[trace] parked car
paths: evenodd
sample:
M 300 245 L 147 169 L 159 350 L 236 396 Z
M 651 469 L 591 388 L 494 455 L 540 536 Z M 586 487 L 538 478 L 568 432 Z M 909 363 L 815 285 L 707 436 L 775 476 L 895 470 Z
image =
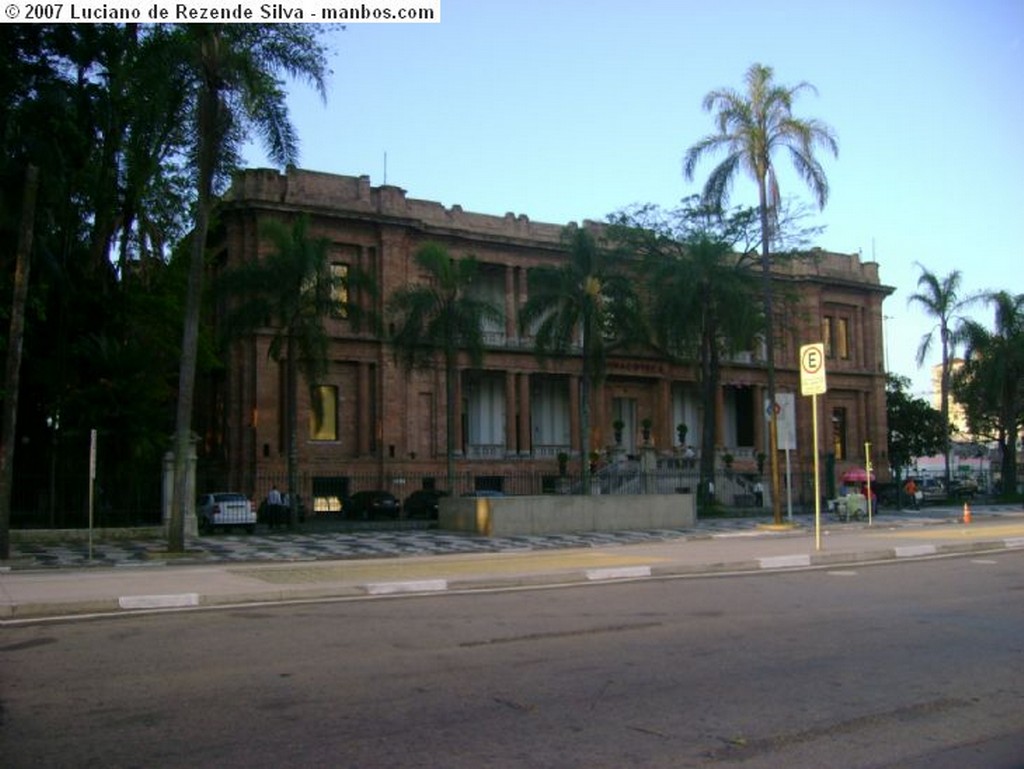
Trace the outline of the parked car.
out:
M 976 481 L 969 478 L 963 479 L 952 479 L 950 484 L 951 496 L 955 496 L 959 499 L 973 499 L 978 490 L 978 485 Z
M 893 481 L 884 481 L 880 482 L 872 483 L 872 491 L 877 499 L 878 507 L 896 507 L 900 500 L 905 504 L 913 504 L 905 494 L 900 494 L 901 485 Z
M 439 513 L 439 502 L 442 497 L 449 496 L 446 491 L 434 489 L 420 489 L 411 493 L 403 502 L 403 508 L 407 517 L 412 518 L 423 518 L 437 520 Z
M 948 496 L 943 480 L 929 478 L 918 482 L 918 487 L 922 493 L 923 501 L 928 502 L 934 502 L 945 501 Z
M 255 531 L 257 520 L 257 513 L 252 503 L 244 494 L 233 492 L 216 492 L 200 495 L 197 501 L 196 510 L 199 532 L 210 533 L 217 527 L 243 527 L 250 533 Z
M 344 504 L 344 513 L 345 517 L 354 519 L 367 520 L 379 518 L 397 518 L 401 510 L 401 505 L 395 496 L 388 492 L 379 490 L 365 490 L 354 493 Z

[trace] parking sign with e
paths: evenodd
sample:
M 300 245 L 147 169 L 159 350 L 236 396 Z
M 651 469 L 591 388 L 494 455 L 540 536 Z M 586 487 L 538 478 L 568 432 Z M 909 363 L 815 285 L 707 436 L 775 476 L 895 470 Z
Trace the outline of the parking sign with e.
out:
M 800 346 L 800 376 L 801 394 L 805 396 L 822 394 L 827 391 L 826 380 L 824 346 L 823 342 Z

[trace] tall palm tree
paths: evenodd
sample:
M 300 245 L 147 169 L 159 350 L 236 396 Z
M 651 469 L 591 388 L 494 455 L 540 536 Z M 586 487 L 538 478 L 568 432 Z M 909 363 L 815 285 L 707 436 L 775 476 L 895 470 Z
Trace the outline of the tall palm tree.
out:
M 610 252 L 601 246 L 588 230 L 571 226 L 563 231 L 563 243 L 568 257 L 563 266 L 544 266 L 532 269 L 528 274 L 528 299 L 520 310 L 519 322 L 522 329 L 533 333 L 537 355 L 542 359 L 552 355 L 565 356 L 570 354 L 579 342 L 581 349 L 581 377 L 579 399 L 579 444 L 582 462 L 583 493 L 590 494 L 590 401 L 592 389 L 603 379 L 608 351 L 618 341 L 632 337 L 629 330 L 637 328 L 637 300 L 628 273 L 618 265 Z
M 431 366 L 439 353 L 442 357 L 445 377 L 446 453 L 446 480 L 449 493 L 454 493 L 455 401 L 459 353 L 465 352 L 474 366 L 481 365 L 484 352 L 484 325 L 488 320 L 500 322 L 503 316 L 500 310 L 488 302 L 474 296 L 470 290 L 479 272 L 477 261 L 471 256 L 456 260 L 442 244 L 430 241 L 419 248 L 414 257 L 426 278 L 425 282 L 395 291 L 389 299 L 387 310 L 395 325 L 392 341 L 396 358 L 408 368 Z
M 928 315 L 936 320 L 935 326 L 923 336 L 917 351 L 917 365 L 922 366 L 932 347 L 937 330 L 941 349 L 940 410 L 942 421 L 946 428 L 946 437 L 943 443 L 944 477 L 947 490 L 950 483 L 950 451 L 949 400 L 951 389 L 951 361 L 955 352 L 954 321 L 965 307 L 976 300 L 974 296 L 960 297 L 961 274 L 958 269 L 941 278 L 917 263 L 921 273 L 917 282 L 918 291 L 908 297 L 908 305 L 916 304 L 921 306 Z
M 232 25 L 202 24 L 180 26 L 181 51 L 189 66 L 190 82 L 189 104 L 193 129 L 197 195 L 196 216 L 187 286 L 174 445 L 174 497 L 169 525 L 168 550 L 180 553 L 184 548 L 185 510 L 191 510 L 187 465 L 191 445 L 195 374 L 197 366 L 200 311 L 207 231 L 216 182 L 236 164 L 239 145 L 251 127 L 257 131 L 273 161 L 283 166 L 297 159 L 297 138 L 288 117 L 286 93 L 277 72 L 308 81 L 325 97 L 325 52 L 316 39 L 315 27 L 300 25 Z
M 701 433 L 700 498 L 703 503 L 714 475 L 715 428 L 721 357 L 750 347 L 763 326 L 761 315 L 752 301 L 757 295 L 756 261 L 736 249 L 737 239 L 741 239 L 754 212 L 741 210 L 722 220 L 704 208 L 688 204 L 667 214 L 649 207 L 615 218 L 608 236 L 640 258 L 639 270 L 646 297 L 652 342 L 670 360 L 696 360 L 699 366 L 703 417 Z
M 1001 451 L 1002 493 L 1009 497 L 1017 492 L 1017 444 L 1024 425 L 1024 294 L 1013 295 L 1005 291 L 988 293 L 984 298 L 995 307 L 994 329 L 990 331 L 974 320 L 963 320 L 955 333 L 955 340 L 963 343 L 965 348 L 965 364 L 958 378 L 958 389 L 971 395 L 967 407 L 973 430 L 977 430 L 977 421 L 991 424 Z
M 227 325 L 232 337 L 262 331 L 270 334 L 268 357 L 285 367 L 285 379 L 288 493 L 291 526 L 297 523 L 298 475 L 298 424 L 297 401 L 298 380 L 300 375 L 310 390 L 310 402 L 316 410 L 320 402 L 312 396 L 313 388 L 325 378 L 330 335 L 324 324 L 331 317 L 345 317 L 354 322 L 368 316 L 360 306 L 345 299 L 355 287 L 372 291 L 365 274 L 351 270 L 344 276 L 334 274 L 329 260 L 327 239 L 310 237 L 308 215 L 296 218 L 290 227 L 277 220 L 266 220 L 262 226 L 262 233 L 273 245 L 273 250 L 261 260 L 242 264 L 220 276 L 220 288 L 238 299 L 230 312 Z
M 697 165 L 708 154 L 725 151 L 727 156 L 712 171 L 703 188 L 704 203 L 721 209 L 727 200 L 733 180 L 740 170 L 746 171 L 757 183 L 761 224 L 761 255 L 763 303 L 767 329 L 765 333 L 769 402 L 775 405 L 776 389 L 774 350 L 774 314 L 771 277 L 771 243 L 774 237 L 781 198 L 773 157 L 780 150 L 787 150 L 794 167 L 810 188 L 820 209 L 827 203 L 829 189 L 826 174 L 814 154 L 818 146 L 837 156 L 838 146 L 832 127 L 816 119 L 798 119 L 791 112 L 796 97 L 805 90 L 816 91 L 810 83 L 802 82 L 791 88 L 775 84 L 772 67 L 754 63 L 747 71 L 745 94 L 728 88 L 708 92 L 703 101 L 704 111 L 715 112 L 717 132 L 701 139 L 686 151 L 683 168 L 685 177 L 691 181 Z M 777 443 L 777 418 L 773 408 L 769 423 L 772 501 L 775 523 L 782 521 Z

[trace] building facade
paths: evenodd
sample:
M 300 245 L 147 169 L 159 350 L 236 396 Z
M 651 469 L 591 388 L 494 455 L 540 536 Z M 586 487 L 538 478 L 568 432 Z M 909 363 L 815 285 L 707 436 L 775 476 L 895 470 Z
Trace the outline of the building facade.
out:
M 503 320 L 486 328 L 487 353 L 480 369 L 462 360 L 458 377 L 454 437 L 460 492 L 488 487 L 514 493 L 538 493 L 523 479 L 556 477 L 561 453 L 577 468 L 588 450 L 578 443 L 579 354 L 543 362 L 535 357 L 532 339 L 518 329 L 518 309 L 526 300 L 529 269 L 562 262 L 561 225 L 534 222 L 524 215 L 488 216 L 409 197 L 398 186 L 371 186 L 369 179 L 290 169 L 285 173 L 257 168 L 239 173 L 221 208 L 215 271 L 263 256 L 271 245 L 259 236 L 261 220 L 309 215 L 310 235 L 328 240 L 332 270 L 338 274 L 357 268 L 373 276 L 378 293 L 346 297 L 382 313 L 388 295 L 421 279 L 413 255 L 428 240 L 443 244 L 455 257 L 473 255 L 482 267 L 476 294 L 502 309 Z M 445 388 L 442 368 L 408 371 L 399 365 L 385 338 L 345 317 L 331 317 L 329 368 L 324 381 L 299 389 L 299 458 L 304 497 L 329 510 L 330 499 L 364 488 L 384 488 L 400 497 L 419 487 L 445 484 Z M 820 454 L 833 457 L 835 473 L 863 463 L 868 442 L 876 469 L 887 467 L 882 321 L 882 302 L 892 289 L 880 284 L 877 265 L 851 255 L 816 252 L 808 259 L 777 265 L 773 275 L 783 301 L 776 319 L 777 390 L 793 396 L 795 443 L 789 462 L 796 473 L 810 472 L 813 456 L 810 399 L 799 396 L 798 350 L 801 344 L 825 341 L 828 392 L 820 398 Z M 268 355 L 268 333 L 231 346 L 224 372 L 211 382 L 200 421 L 204 426 L 201 459 L 217 469 L 222 483 L 260 497 L 272 476 L 283 477 L 286 461 L 283 409 L 283 373 Z M 650 419 L 651 443 L 660 459 L 669 462 L 686 451 L 676 426 L 687 425 L 685 442 L 697 450 L 702 420 L 696 366 L 675 364 L 652 356 L 633 355 L 610 358 L 606 378 L 593 394 L 591 447 L 601 450 L 604 458 L 636 455 L 643 440 L 641 425 Z M 717 396 L 716 451 L 731 455 L 735 471 L 756 473 L 758 456 L 767 450 L 766 373 L 763 350 L 751 350 L 725 363 Z M 621 439 L 615 441 L 613 425 L 622 422 Z

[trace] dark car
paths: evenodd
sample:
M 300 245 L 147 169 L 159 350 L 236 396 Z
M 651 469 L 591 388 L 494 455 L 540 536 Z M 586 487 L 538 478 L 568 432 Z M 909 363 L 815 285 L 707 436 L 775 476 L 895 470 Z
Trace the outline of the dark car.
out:
M 434 520 L 438 519 L 440 499 L 449 495 L 446 491 L 431 489 L 422 489 L 412 492 L 403 503 L 403 508 L 407 518 L 424 518 Z
M 348 518 L 360 520 L 366 520 L 382 518 L 398 518 L 401 509 L 401 505 L 395 496 L 388 492 L 379 490 L 356 491 L 344 504 L 343 513 Z
M 952 479 L 950 487 L 951 492 L 950 496 L 954 496 L 959 499 L 973 499 L 979 490 L 977 482 L 969 478 L 964 479 Z

